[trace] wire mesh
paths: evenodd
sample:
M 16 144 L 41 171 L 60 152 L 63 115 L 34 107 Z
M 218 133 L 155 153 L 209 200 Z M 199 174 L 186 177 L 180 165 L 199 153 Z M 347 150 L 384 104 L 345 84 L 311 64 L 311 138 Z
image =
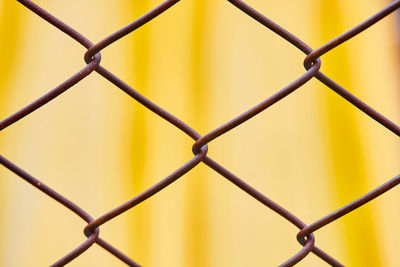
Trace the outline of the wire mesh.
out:
M 244 13 L 281 37 L 306 54 L 304 65 L 306 72 L 294 81 L 262 102 L 217 128 L 202 136 L 188 125 L 142 95 L 101 65 L 101 51 L 108 46 L 129 34 L 174 6 L 180 0 L 167 0 L 141 17 L 95 44 L 91 42 L 81 34 L 29 0 L 17 0 L 23 5 L 37 15 L 75 40 L 87 49 L 84 58 L 87 65 L 73 76 L 30 104 L 6 118 L 0 121 L 0 131 L 15 123 L 60 95 L 95 71 L 135 100 L 182 131 L 195 141 L 192 149 L 194 157 L 172 173 L 145 191 L 96 219 L 92 218 L 87 212 L 22 169 L 4 157 L 0 155 L 0 163 L 12 172 L 80 217 L 89 224 L 83 229 L 87 239 L 79 246 L 53 264 L 51 266 L 63 266 L 72 261 L 86 251 L 95 243 L 100 246 L 123 262 L 130 266 L 141 266 L 106 241 L 99 237 L 99 227 L 158 193 L 201 163 L 205 164 L 267 207 L 280 215 L 289 222 L 298 228 L 297 240 L 302 245 L 302 249 L 279 266 L 292 266 L 299 262 L 312 252 L 328 264 L 332 266 L 344 266 L 343 264 L 316 246 L 314 232 L 340 218 L 385 193 L 400 183 L 400 174 L 382 185 L 343 207 L 310 224 L 306 224 L 292 213 L 279 205 L 261 193 L 208 156 L 208 146 L 210 142 L 262 112 L 287 96 L 314 78 L 318 80 L 393 133 L 400 137 L 400 127 L 352 94 L 320 71 L 321 63 L 320 57 L 345 42 L 364 31 L 396 10 L 400 7 L 400 0 L 394 1 L 374 15 L 353 28 L 314 50 L 295 36 L 242 1 L 238 0 L 227 0 Z

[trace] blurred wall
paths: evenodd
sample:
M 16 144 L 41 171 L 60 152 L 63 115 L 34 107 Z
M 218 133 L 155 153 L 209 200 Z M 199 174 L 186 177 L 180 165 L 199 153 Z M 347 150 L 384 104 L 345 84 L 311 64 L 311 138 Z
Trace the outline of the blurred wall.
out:
M 145 96 L 189 124 L 201 134 L 205 134 L 268 97 L 303 74 L 303 54 L 285 41 L 244 14 L 225 0 L 184 0 L 159 17 L 102 51 L 102 64 Z M 400 144 L 398 138 L 316 80 L 312 80 L 291 95 L 244 124 L 209 144 L 209 155 L 258 190 L 292 212 L 307 223 L 313 222 L 364 194 L 398 174 L 400 165 Z M 94 217 L 98 217 L 156 183 L 190 159 L 192 141 L 174 127 L 143 107 L 97 74 L 93 74 L 48 104 L 0 133 L 1 154 L 82 207 Z M 301 248 L 295 239 L 297 229 L 210 169 L 201 164 L 160 193 L 101 227 L 101 236 L 144 266 L 275 266 L 293 255 Z M 15 1 L 0 0 L 0 119 L 7 117 L 64 81 L 84 66 L 83 55 L 85 51 L 80 45 Z M 0 266 L 47 266 L 66 254 L 82 242 L 85 222 L 5 169 L 0 167 Z M 400 124 L 399 61 L 396 16 L 392 15 L 322 57 L 322 71 L 394 122 Z M 399 266 L 398 245 L 400 241 L 400 190 L 396 188 L 366 206 L 316 232 L 316 244 L 348 266 Z M 300 38 L 312 47 L 316 48 L 364 20 L 384 7 L 389 1 L 335 0 L 268 1 L 248 0 L 250 5 Z M 93 1 L 55 1 L 37 0 L 35 2 L 94 42 L 98 41 L 137 18 L 161 2 L 145 0 Z M 125 266 L 95 244 L 89 250 L 72 262 L 69 266 Z M 298 266 L 326 266 L 321 260 L 311 254 Z

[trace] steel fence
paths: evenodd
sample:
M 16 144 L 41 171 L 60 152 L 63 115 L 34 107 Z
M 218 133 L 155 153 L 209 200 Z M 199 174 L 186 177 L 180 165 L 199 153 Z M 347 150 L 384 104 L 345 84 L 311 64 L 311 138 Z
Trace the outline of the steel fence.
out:
M 400 7 L 400 0 L 394 1 L 374 15 L 355 27 L 314 50 L 298 38 L 245 3 L 239 0 L 227 0 L 246 14 L 296 47 L 306 55 L 304 62 L 306 72 L 294 81 L 262 102 L 217 128 L 202 136 L 184 122 L 174 116 L 139 93 L 100 64 L 101 58 L 100 51 L 152 20 L 176 4 L 180 0 L 167 0 L 141 17 L 95 44 L 91 42 L 81 34 L 29 0 L 17 0 L 30 10 L 87 48 L 84 58 L 87 65 L 73 76 L 27 106 L 6 118 L 0 121 L 0 131 L 15 123 L 60 95 L 95 71 L 138 102 L 182 131 L 195 141 L 192 149 L 194 157 L 168 176 L 145 191 L 96 219 L 92 218 L 87 212 L 22 169 L 4 157 L 0 155 L 0 163 L 5 167 L 80 217 L 88 223 L 84 230 L 87 240 L 51 266 L 62 266 L 70 262 L 83 253 L 95 243 L 97 244 L 129 266 L 141 266 L 99 236 L 99 227 L 156 194 L 161 190 L 165 188 L 201 163 L 205 164 L 267 207 L 277 213 L 300 230 L 297 235 L 298 242 L 302 245 L 302 249 L 296 254 L 284 262 L 280 266 L 293 266 L 312 252 L 331 266 L 344 266 L 340 262 L 316 246 L 314 232 L 358 208 L 391 189 L 400 183 L 400 175 L 396 177 L 345 206 L 310 224 L 305 223 L 293 214 L 270 199 L 222 166 L 207 155 L 208 143 L 250 119 L 284 98 L 314 78 L 318 80 L 393 133 L 400 137 L 400 127 L 376 111 L 371 107 L 342 87 L 320 71 L 321 63 L 320 57 L 345 42 L 352 38 L 390 14 Z

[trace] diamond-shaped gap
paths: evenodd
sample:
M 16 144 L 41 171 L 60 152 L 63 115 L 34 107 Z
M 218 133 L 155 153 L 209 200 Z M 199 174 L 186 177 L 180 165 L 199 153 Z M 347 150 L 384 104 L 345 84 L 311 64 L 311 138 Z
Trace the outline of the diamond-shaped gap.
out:
M 393 177 L 398 171 L 398 160 L 399 154 L 397 136 L 390 133 L 354 108 L 351 112 L 355 111 L 360 122 L 360 136 L 364 151 L 374 147 L 374 149 L 368 153 L 381 160 L 366 158 L 367 175 L 355 177 L 351 176 L 348 180 L 349 185 L 343 184 L 336 186 L 332 176 L 332 160 L 328 153 L 334 153 L 330 150 L 327 132 L 326 115 L 316 113 L 323 108 L 317 105 L 321 88 L 316 80 L 306 85 L 297 95 L 282 102 L 279 107 L 274 107 L 247 122 L 244 127 L 238 127 L 237 131 L 229 133 L 213 142 L 210 156 L 241 177 L 251 185 L 259 190 L 306 222 L 310 223 L 352 201 Z M 343 247 L 342 234 L 332 234 L 343 231 L 343 224 L 334 223 L 325 230 L 319 230 L 316 236 L 317 245 L 339 259 L 347 259 L 340 248 Z M 329 98 L 341 105 L 349 105 L 345 100 L 329 90 Z M 363 216 L 368 209 L 376 211 L 368 207 L 354 212 L 353 223 Z M 350 182 L 355 179 L 360 180 L 367 179 L 362 189 L 352 187 Z M 341 156 L 352 153 L 351 148 L 344 143 L 336 145 L 341 148 Z M 341 194 L 343 190 L 354 192 L 338 202 L 335 194 Z M 396 210 L 393 206 L 387 207 L 383 204 L 377 214 Z M 228 156 L 225 150 L 229 147 L 235 149 Z M 393 243 L 393 235 L 385 237 L 389 243 Z M 340 123 L 336 126 L 346 134 L 347 128 L 341 127 Z M 379 223 L 378 216 L 373 213 L 375 222 Z M 388 220 L 382 220 L 385 225 L 391 224 Z M 382 162 L 374 167 L 374 162 Z M 368 131 L 372 136 L 364 135 Z M 383 140 L 387 145 L 381 145 Z M 394 224 L 389 232 L 393 231 Z M 283 141 L 275 143 L 278 139 Z M 348 172 L 352 171 L 350 166 Z
M 152 97 L 151 99 L 153 99 Z
M 73 123 L 74 127 L 78 128 L 80 127 L 76 127 L 79 122 L 77 121 L 80 121 L 80 123 L 84 122 L 89 122 L 89 124 L 94 124 L 98 123 L 92 120 L 88 118 L 84 118 L 83 120 L 73 120 Z M 81 185 L 80 189 L 87 190 L 93 190 L 93 186 L 94 188 L 96 185 L 96 181 L 93 181 L 95 182 L 85 186 L 84 184 L 82 187 L 82 183 L 80 183 Z M 92 98 L 87 95 L 83 96 L 83 94 L 79 94 L 81 98 L 75 98 L 84 102 L 88 100 L 85 99 L 91 99 L 91 102 L 97 102 L 92 100 L 94 99 Z M 78 130 L 73 128 L 71 132 L 71 128 L 67 126 L 67 129 L 62 129 L 62 127 L 56 127 L 56 129 L 63 130 L 69 134 L 73 133 L 73 130 Z M 59 114 L 54 113 L 50 113 L 53 117 L 54 115 L 53 119 L 56 117 L 58 121 L 63 121 L 64 124 L 65 122 L 65 118 L 62 118 L 62 116 L 56 116 Z M 67 147 L 68 146 L 72 144 L 68 144 L 69 138 L 67 137 L 66 139 L 65 137 L 62 139 L 63 143 L 61 144 Z M 80 156 L 82 156 L 82 151 L 78 151 L 79 153 L 74 154 L 73 157 Z M 85 103 L 86 108 L 90 108 L 92 107 L 91 104 Z M 74 110 L 78 110 L 76 106 L 76 103 L 75 103 L 72 105 Z M 41 134 L 43 134 L 45 132 L 42 127 L 42 129 L 37 129 L 41 131 L 40 135 Z M 40 125 L 40 124 L 37 120 L 35 123 L 36 125 Z M 40 145 L 40 140 L 37 144 L 32 146 L 35 146 Z M 71 165 L 74 165 L 69 162 L 69 167 L 72 168 Z M 95 113 L 93 113 L 89 115 L 100 115 Z M 51 172 L 51 170 L 46 169 L 46 172 Z M 92 109 L 89 113 L 95 111 L 97 111 Z M 66 187 L 67 186 L 62 186 L 65 191 Z M 37 112 L 33 114 L 39 114 L 40 111 Z M 49 130 L 48 132 L 46 128 L 46 133 L 44 134 L 48 134 Z M 86 134 L 81 132 L 80 132 L 77 134 Z M 188 151 L 190 151 L 190 146 L 188 146 Z M 169 126 L 167 123 L 163 122 L 164 124 Z M 93 151 L 97 149 L 92 147 Z M 78 87 L 77 85 L 75 89 L 78 89 L 79 85 Z M 47 108 L 47 106 L 42 109 L 42 110 Z M 97 120 L 101 119 L 98 117 L 96 119 Z M 59 192 L 64 191 L 62 190 L 58 190 Z M 81 196 L 86 195 L 84 194 L 80 194 Z M 56 171 L 59 172 L 61 168 Z M 94 137 L 92 136 L 85 136 L 88 137 Z M 107 188 L 107 189 L 111 191 L 110 188 Z M 26 117 L 26 120 L 28 123 L 29 119 L 28 121 Z M 66 124 L 62 125 L 64 126 L 68 125 Z M 167 131 L 164 131 L 164 133 L 167 133 Z M 82 163 L 85 160 L 81 160 Z M 105 211 L 101 211 L 102 214 Z M 57 146 L 57 144 L 59 143 L 55 142 Z M 163 160 L 165 161 L 165 156 Z M 82 175 L 82 173 L 78 173 L 81 175 Z M 24 119 L 22 122 L 19 123 L 23 123 Z M 171 164 L 166 164 L 169 165 L 173 165 Z M 94 104 L 98 104 L 100 103 L 96 103 Z M 34 116 L 36 115 L 32 115 L 30 116 Z M 115 175 L 115 171 L 113 174 Z M 86 192 L 82 192 L 80 193 L 84 193 Z M 75 169 L 77 169 L 78 168 L 73 168 Z M 110 98 L 109 101 L 111 101 Z M 104 117 L 102 118 L 103 120 L 104 118 Z M 173 147 L 176 148 L 176 147 L 177 146 Z M 89 140 L 92 141 L 94 140 Z M 81 148 L 83 147 L 82 145 Z M 86 157 L 89 158 L 91 157 Z M 87 198 L 87 193 L 86 196 Z
M 194 4 L 187 1 L 179 3 L 159 17 L 155 21 L 145 25 L 102 51 L 103 61 L 107 60 L 107 52 L 121 50 L 128 44 L 128 40 L 139 43 L 141 39 L 151 40 L 149 46 L 151 50 L 149 57 L 152 63 L 130 65 L 134 72 L 143 70 L 147 70 L 148 82 L 146 90 L 138 86 L 140 77 L 133 78 L 128 71 L 117 76 L 126 81 L 145 96 L 185 121 L 190 122 L 194 116 L 200 116 L 206 113 L 210 106 L 216 105 L 216 101 L 225 101 L 232 87 L 245 93 L 251 92 L 236 111 L 222 110 L 225 116 L 208 127 L 202 126 L 206 123 L 200 123 L 202 131 L 207 131 L 249 108 L 279 90 L 305 72 L 302 66 L 304 55 L 291 45 L 264 27 L 249 19 L 234 7 L 225 1 L 215 3 L 219 11 L 206 12 L 204 21 L 206 25 L 199 50 L 191 50 L 187 48 L 193 44 L 189 25 L 192 21 L 190 15 Z M 247 83 L 235 87 L 225 74 L 227 67 L 234 66 L 235 75 L 248 75 Z M 186 59 L 192 57 L 199 52 L 204 57 L 201 63 L 204 69 L 200 73 L 192 73 L 190 68 L 191 60 Z M 188 115 L 185 111 L 188 107 L 193 105 L 198 94 L 202 94 L 198 112 L 194 115 Z M 203 86 L 199 87 L 189 81 L 194 77 L 200 76 L 206 80 L 213 80 L 213 84 L 207 82 L 199 81 Z M 240 56 L 240 45 L 251 51 L 262 51 L 263 53 L 254 52 L 247 58 Z M 252 80 L 263 77 L 269 82 L 258 86 L 253 86 Z M 212 49 L 215 43 L 222 43 L 215 50 L 215 54 L 202 51 L 201 46 Z M 138 50 L 130 52 L 131 59 L 142 56 L 139 46 L 134 46 Z M 287 52 L 277 52 L 284 42 L 287 46 Z M 285 73 L 278 82 L 275 76 L 274 72 Z M 256 38 L 248 34 L 251 28 L 257 31 Z M 233 62 L 230 55 L 232 46 L 236 47 L 232 50 L 236 56 Z M 226 41 L 226 36 L 235 38 L 235 43 Z M 242 65 L 247 62 L 253 67 L 247 68 Z M 293 58 L 297 59 L 300 64 L 293 64 Z M 288 78 L 287 71 L 295 73 Z M 194 86 L 199 92 L 192 92 Z M 194 124 L 194 129 L 199 129 L 196 124 Z M 237 30 L 244 25 L 244 29 Z M 220 60 L 215 60 L 216 55 Z M 227 16 L 229 19 L 221 19 Z M 264 44 L 268 44 L 267 50 Z M 168 71 L 174 68 L 174 72 Z M 215 21 L 217 26 L 212 25 Z M 213 120 L 214 116 L 209 115 Z M 234 25 L 230 22 L 234 20 Z
M 354 107 L 348 106 L 349 107 L 353 108 Z M 339 114 L 339 111 L 338 112 Z M 378 126 L 379 126 L 379 125 L 378 124 Z M 375 184 L 375 186 L 376 186 L 376 185 Z
M 160 81 L 159 81 L 161 85 L 162 82 L 163 86 L 163 87 L 168 88 L 170 88 L 170 86 L 166 86 L 165 83 L 166 82 Z M 150 97 L 150 99 L 155 100 L 153 99 L 157 97 L 157 94 L 156 96 L 152 97 L 154 96 Z M 154 101 L 157 103 L 161 103 L 159 102 L 163 99 L 160 99 L 160 101 Z M 167 91 L 166 91 L 169 95 L 171 92 Z M 299 59 L 299 63 L 301 61 L 300 57 Z M 151 85 L 150 88 L 153 88 Z M 153 73 L 152 71 L 151 76 Z M 140 89 L 137 90 L 141 91 Z M 171 66 L 168 67 L 171 68 Z M 165 106 L 167 107 L 166 104 Z M 167 62 L 169 62 L 168 60 Z M 169 108 L 168 110 L 170 110 Z M 163 48 L 164 50 L 164 47 Z
M 317 218 L 316 214 L 324 214 L 338 207 L 330 203 L 330 185 L 325 177 L 327 169 L 323 147 L 324 141 L 321 135 L 320 119 L 317 112 L 315 82 L 303 86 L 301 90 L 247 122 L 242 126 L 213 141 L 209 154 L 212 158 L 240 177 L 249 184 L 279 204 L 286 208 L 307 223 L 311 222 Z M 317 234 L 317 244 L 328 253 L 332 251 L 332 243 L 339 245 L 331 235 L 328 239 L 330 244 L 321 243 L 321 237 Z M 291 239 L 282 239 L 281 243 L 286 244 L 292 242 Z M 282 219 L 281 223 L 291 225 Z M 279 232 L 274 232 L 270 235 L 279 235 Z M 335 226 L 331 233 L 336 231 Z M 264 231 L 259 228 L 260 234 Z
M 186 266 L 186 257 L 192 253 L 191 249 L 195 240 L 189 240 L 184 233 L 190 226 L 182 223 L 194 214 L 186 213 L 181 204 L 194 208 L 200 205 L 204 209 L 210 208 L 210 214 L 205 216 L 205 222 L 210 226 L 207 232 L 197 232 L 208 240 L 206 253 L 210 253 L 210 257 L 206 255 L 197 263 L 219 266 L 242 266 L 246 262 L 252 266 L 261 266 L 278 264 L 294 254 L 302 247 L 293 238 L 298 231 L 295 227 L 233 185 L 204 165 L 200 165 L 194 169 L 168 188 L 136 207 L 130 212 L 125 213 L 102 226 L 103 231 L 107 237 L 109 227 L 120 227 L 123 223 L 125 217 L 132 221 L 138 220 L 137 212 L 142 209 L 148 209 L 152 207 L 157 210 L 152 212 L 153 221 L 159 222 L 153 229 L 153 233 L 147 237 L 152 240 L 151 258 L 139 260 L 144 256 L 140 255 L 133 257 L 145 266 Z M 199 201 L 189 204 L 185 200 L 184 191 L 188 183 L 194 182 L 210 184 L 210 189 L 205 195 L 207 203 Z M 301 262 L 305 265 L 321 263 L 321 259 L 311 256 Z M 266 253 L 266 244 L 274 244 Z M 165 239 L 170 244 L 175 246 L 165 246 Z M 197 208 L 194 212 L 202 212 Z M 177 195 L 180 201 L 176 201 Z M 133 242 L 138 242 L 134 238 Z
M 193 156 L 190 151 L 191 141 L 181 142 L 185 135 L 168 123 L 149 112 L 145 116 L 153 118 L 147 125 L 149 131 L 147 142 L 143 145 L 143 140 L 137 139 L 131 140 L 131 136 L 123 134 L 119 128 L 134 120 L 138 111 L 131 107 L 139 106 L 119 90 L 97 75 L 93 75 L 84 80 L 61 98 L 45 106 L 1 133 L 9 148 L 2 151 L 6 155 L 11 154 L 17 157 L 23 152 L 25 159 L 19 164 L 40 178 L 54 189 L 80 205 L 94 217 L 99 216 L 151 186 L 179 167 Z M 135 170 L 129 160 L 130 150 L 125 150 L 126 154 L 120 152 L 128 146 L 132 147 L 133 153 L 140 153 L 148 149 L 157 153 L 145 153 L 148 158 L 146 165 L 157 162 L 157 168 L 150 166 L 145 167 L 147 171 L 142 178 L 128 172 Z M 129 246 L 126 241 L 129 222 L 115 227 L 109 241 L 123 251 L 130 251 L 120 243 Z M 18 137 L 19 152 L 15 150 L 12 140 L 17 132 L 30 132 L 30 136 Z M 143 179 L 142 188 L 132 188 L 132 181 L 120 181 L 119 177 L 126 177 L 133 180 Z M 47 234 L 51 237 L 58 236 L 47 229 L 42 229 L 40 224 L 35 229 L 42 237 Z M 62 225 L 66 221 L 57 223 L 53 221 L 55 230 L 59 230 L 58 225 Z M 76 233 L 82 234 L 82 224 Z M 164 134 L 168 136 L 169 141 L 165 142 Z M 65 210 L 71 217 L 76 216 Z M 136 150 L 137 146 L 143 149 Z M 42 195 L 41 191 L 35 194 Z M 156 132 L 162 135 L 152 134 Z M 53 151 L 50 155 L 47 151 Z

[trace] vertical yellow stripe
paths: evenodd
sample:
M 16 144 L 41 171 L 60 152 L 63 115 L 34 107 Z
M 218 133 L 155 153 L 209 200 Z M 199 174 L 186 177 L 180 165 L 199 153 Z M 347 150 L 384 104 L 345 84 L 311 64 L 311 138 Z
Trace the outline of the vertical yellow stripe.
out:
M 15 1 L 0 1 L 0 40 L 1 38 L 0 47 L 1 58 L 0 71 L 0 119 L 4 118 L 7 114 L 7 102 L 13 89 L 9 86 L 12 75 L 14 72 L 13 70 L 18 67 L 17 61 L 18 55 L 17 50 L 19 46 L 20 37 L 23 33 L 20 29 L 22 16 L 20 11 L 19 4 Z M 0 177 L 0 184 L 1 188 L 0 199 L 1 203 L 0 224 L 0 236 L 4 236 L 7 231 L 5 218 L 6 218 L 8 209 L 9 189 L 8 182 Z M 5 254 L 7 245 L 4 238 L 0 244 L 0 265 L 5 265 Z M 0 147 L 3 140 L 0 133 Z
M 301 66 L 291 64 L 298 52 L 225 1 L 202 1 L 182 1 L 167 12 L 103 51 L 103 64 L 145 96 L 182 119 L 203 134 L 268 96 L 294 77 Z M 120 97 L 119 91 L 95 73 L 60 97 L 0 135 L 1 151 L 25 169 L 96 216 L 141 192 L 167 175 L 190 157 L 190 141 L 186 142 L 182 133 L 127 96 Z M 358 121 L 362 113 L 324 86 L 318 86 L 318 104 L 312 102 L 312 82 L 218 141 L 210 145 L 210 154 L 249 183 L 308 222 L 324 212 L 332 196 L 337 208 L 362 195 L 398 171 L 398 140 L 377 126 L 368 133 L 363 132 L 370 120 Z M 267 266 L 277 264 L 299 248 L 289 224 L 201 164 L 192 171 L 154 197 L 101 227 L 102 237 L 144 266 Z M 16 2 L 0 0 L 0 54 L 0 119 L 40 96 L 62 81 L 83 64 L 76 44 Z M 81 231 L 85 223 L 1 167 L 1 241 L 0 266 L 42 266 L 51 263 L 84 240 Z M 396 266 L 398 237 L 396 227 L 399 217 L 394 191 L 366 206 L 339 220 L 317 234 L 321 247 L 349 266 Z M 354 93 L 389 117 L 397 122 L 394 77 L 398 69 L 386 42 L 391 33 L 385 32 L 384 22 L 380 22 L 373 38 L 363 41 L 361 35 L 350 41 L 357 50 L 346 50 L 348 43 L 323 56 L 323 71 Z M 322 37 L 318 44 L 346 31 L 345 20 L 364 19 L 364 15 L 384 1 L 315 1 L 310 9 L 301 1 L 288 4 L 253 0 L 258 10 L 300 37 L 317 29 Z M 44 7 L 92 38 L 96 41 L 160 4 L 161 0 L 106 2 L 91 7 L 89 1 L 72 17 L 73 6 L 48 1 Z M 95 245 L 71 264 L 77 266 L 119 266 L 120 262 Z M 311 255 L 301 265 L 318 266 L 324 263 Z M 313 122 L 314 103 L 323 117 L 322 124 Z M 311 10 L 317 14 L 309 19 L 315 22 L 310 28 L 303 20 Z M 356 64 L 354 59 L 363 58 L 366 50 L 371 64 Z M 375 88 L 382 80 L 384 85 L 377 98 Z M 32 27 L 25 27 L 21 19 L 32 21 Z M 382 49 L 376 46 L 380 39 L 386 41 Z M 377 245 L 377 232 L 381 236 L 383 245 Z M 26 252 L 23 257 L 18 257 L 22 245 Z M 83 16 L 83 10 L 90 10 L 92 16 Z M 116 71 L 122 63 L 125 69 Z M 319 127 L 325 127 L 320 137 Z M 332 164 L 325 170 L 325 162 Z M 374 34 L 372 29 L 363 34 Z
M 207 198 L 208 184 L 205 169 L 199 166 L 196 170 L 194 177 L 187 181 L 185 193 L 186 194 L 185 203 L 185 257 L 184 266 L 209 266 L 210 259 L 208 250 L 210 246 L 208 243 L 209 239 L 208 196 Z M 195 1 L 193 5 L 193 22 L 191 33 L 192 37 L 192 41 L 190 49 L 191 53 L 191 79 L 189 87 L 191 91 L 190 108 L 190 124 L 200 131 L 207 128 L 206 119 L 208 116 L 207 112 L 208 108 L 206 99 L 207 93 L 210 89 L 207 74 L 207 46 L 210 42 L 206 32 L 207 25 L 206 21 L 211 15 L 207 14 L 208 8 L 208 1 Z
M 20 4 L 14 1 L 1 1 L 0 10 L 0 36 L 2 41 L 0 43 L 1 58 L 0 71 L 0 114 L 4 116 L 7 97 L 10 95 L 11 89 L 6 87 L 6 83 L 10 78 L 13 71 L 17 66 L 16 62 L 18 62 L 17 58 L 18 58 L 17 48 L 19 47 L 20 35 L 21 35 L 20 24 L 21 17 L 20 10 Z
M 132 99 L 126 108 L 127 116 L 127 123 L 131 120 L 131 124 L 121 126 L 124 133 L 123 143 L 121 143 L 122 149 L 126 155 L 126 175 L 123 180 L 125 187 L 127 196 L 132 197 L 146 190 L 149 185 L 149 176 L 145 169 L 147 157 L 147 137 L 148 133 L 147 129 L 146 110 L 144 107 Z M 124 47 L 127 56 L 124 60 L 126 64 L 129 80 L 128 84 L 145 96 L 147 95 L 148 88 L 150 53 L 150 32 L 147 24 L 141 29 L 139 29 L 126 38 L 128 45 Z M 142 263 L 151 262 L 151 241 L 152 215 L 149 209 L 141 209 L 140 205 L 130 212 L 135 213 L 133 219 L 131 219 L 128 230 L 130 237 L 131 250 L 129 253 L 137 262 Z M 122 5 L 125 10 L 124 23 L 130 22 L 142 16 L 153 8 L 149 0 L 142 0 L 127 4 Z
M 366 170 L 364 153 L 361 141 L 361 134 L 356 115 L 359 111 L 353 106 L 338 96 L 323 85 L 320 89 L 322 97 L 321 108 L 325 115 L 324 120 L 327 131 L 326 135 L 328 151 L 327 160 L 330 156 L 331 166 L 330 178 L 335 188 L 333 195 L 337 197 L 339 207 L 368 192 L 367 184 L 368 174 Z M 343 247 L 347 254 L 349 266 L 381 266 L 382 262 L 379 254 L 376 235 L 370 207 L 366 206 L 341 220 L 344 222 Z M 348 52 L 345 47 L 340 47 L 324 56 L 323 61 L 323 70 L 343 86 L 356 94 L 359 89 L 352 86 L 352 74 L 349 65 Z M 342 17 L 337 1 L 327 0 L 322 2 L 320 15 L 322 40 L 326 41 L 345 31 L 341 24 Z

